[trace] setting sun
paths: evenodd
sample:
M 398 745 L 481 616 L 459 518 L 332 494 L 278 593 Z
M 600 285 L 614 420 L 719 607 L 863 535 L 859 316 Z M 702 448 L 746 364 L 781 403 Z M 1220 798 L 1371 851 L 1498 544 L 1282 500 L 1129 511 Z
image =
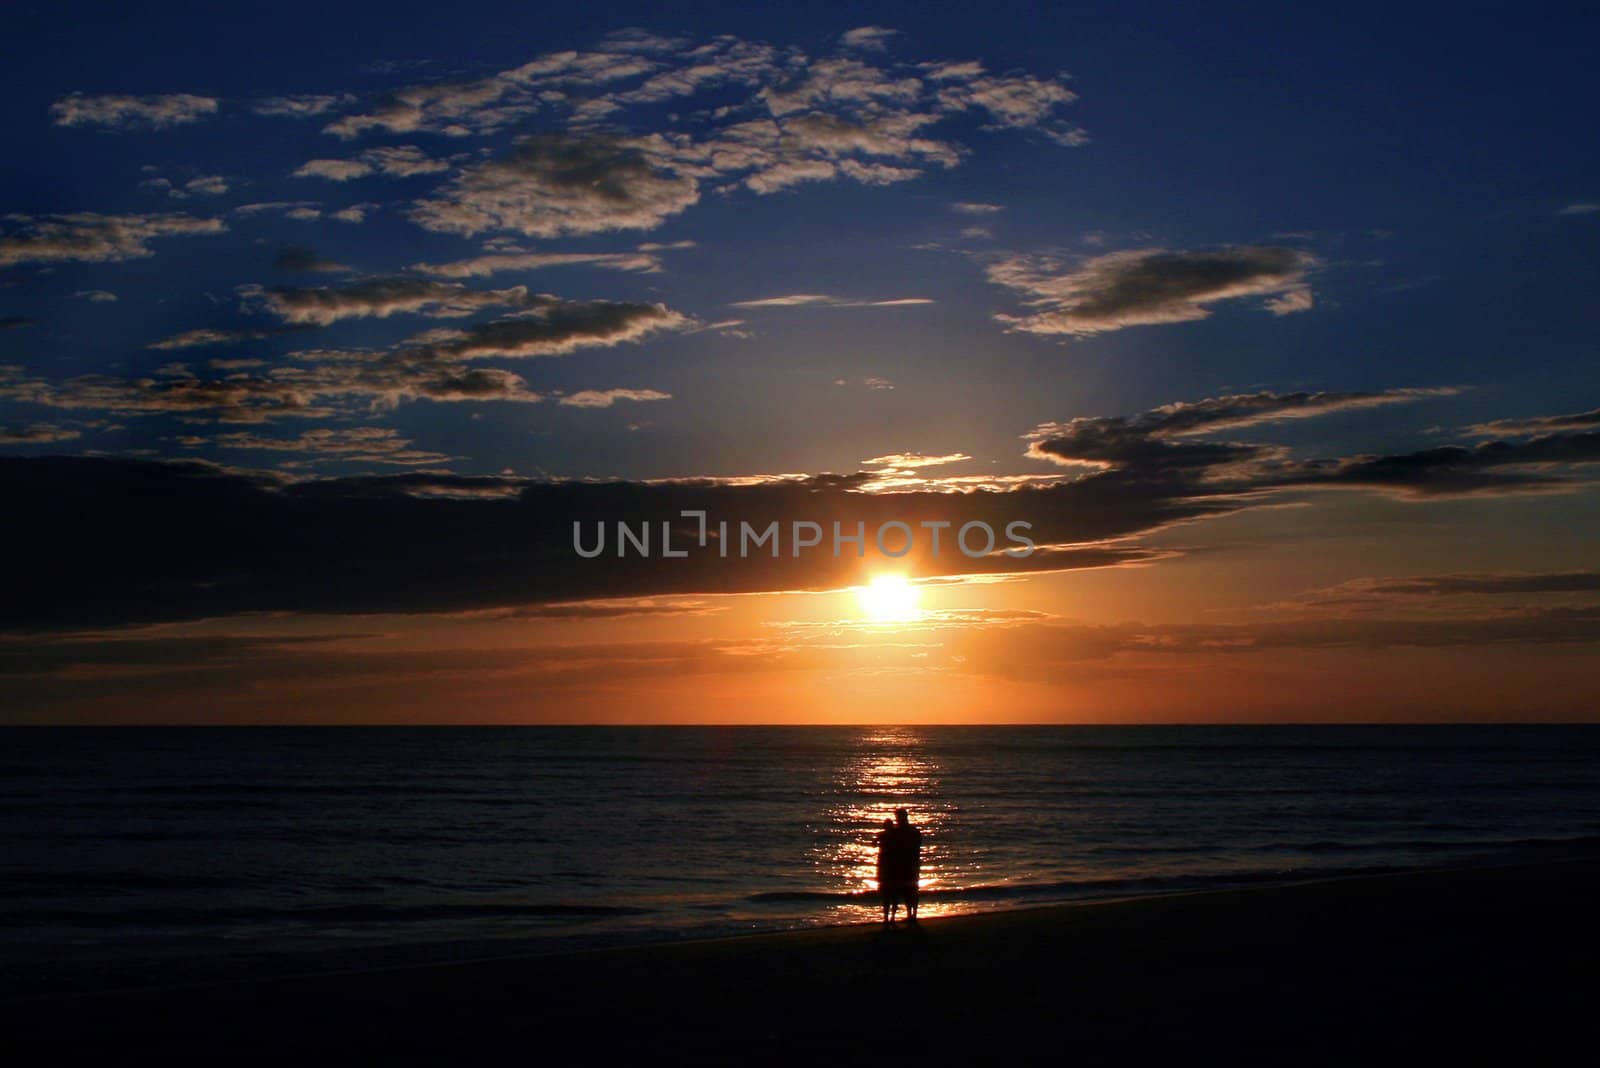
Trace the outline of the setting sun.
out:
M 871 621 L 884 623 L 913 621 L 921 615 L 918 606 L 921 591 L 900 574 L 883 574 L 874 577 L 868 585 L 857 589 L 857 595 L 863 611 Z

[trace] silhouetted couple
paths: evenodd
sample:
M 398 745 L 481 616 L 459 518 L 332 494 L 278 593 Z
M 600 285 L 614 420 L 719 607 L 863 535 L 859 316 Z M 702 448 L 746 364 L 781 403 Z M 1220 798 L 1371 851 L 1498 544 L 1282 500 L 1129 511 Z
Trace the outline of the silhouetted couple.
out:
M 878 837 L 877 877 L 882 904 L 884 924 L 892 923 L 900 904 L 905 904 L 908 920 L 915 921 L 917 917 L 921 853 L 921 831 L 909 822 L 907 809 L 896 809 L 895 820 L 886 820 Z

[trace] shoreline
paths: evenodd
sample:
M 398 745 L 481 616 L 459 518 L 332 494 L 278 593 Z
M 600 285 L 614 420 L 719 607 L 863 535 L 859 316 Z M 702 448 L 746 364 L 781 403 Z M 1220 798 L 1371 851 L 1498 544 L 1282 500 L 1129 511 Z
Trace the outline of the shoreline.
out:
M 48 1002 L 209 989 L 272 982 L 281 982 L 553 959 L 768 938 L 801 937 L 840 930 L 882 927 L 876 920 L 813 922 L 774 919 L 773 923 L 730 932 L 656 930 L 648 936 L 575 932 L 541 938 L 526 936 L 433 938 L 333 949 L 265 951 L 254 957 L 230 958 L 200 957 L 142 961 L 126 965 L 126 972 L 164 975 L 153 981 L 53 989 L 38 994 L 0 993 L 0 1013 L 9 1007 Z M 1203 895 L 1263 891 L 1318 884 L 1513 867 L 1537 867 L 1592 860 L 1600 863 L 1600 837 L 1541 841 L 1536 849 L 1522 848 L 1422 865 L 1303 870 L 1268 879 L 1244 874 L 1235 883 L 1219 875 L 1214 884 L 1144 890 L 1092 890 L 1080 895 L 1016 903 L 980 902 L 960 911 L 926 914 L 923 923 L 941 923 L 1010 914 Z M 863 908 L 876 912 L 877 894 L 868 891 L 858 894 Z M 925 902 L 940 899 L 938 891 L 924 895 Z
M 1598 929 L 1590 904 L 1600 892 L 1600 859 L 1590 857 L 1506 865 L 1418 870 L 1266 886 L 1129 896 L 928 918 L 915 925 L 853 924 L 624 947 L 83 994 L 44 995 L 0 1004 L 7 1031 L 50 1048 L 130 1049 L 188 1053 L 234 1051 L 247 1033 L 253 1045 L 306 1059 L 378 1051 L 406 1063 L 470 1050 L 486 1055 L 524 1047 L 538 1030 L 537 1048 L 582 1051 L 599 1034 L 618 1048 L 653 1053 L 701 1048 L 707 1040 L 767 1043 L 824 1054 L 835 1042 L 887 1037 L 933 1054 L 982 1041 L 996 1026 L 1049 1041 L 1068 1006 L 1077 1043 L 1085 1048 L 1181 1048 L 1180 1035 L 1251 1033 L 1253 1043 L 1305 1061 L 1318 1059 L 1293 1037 L 1302 1031 L 1318 1032 L 1324 1053 L 1386 1043 L 1514 1042 L 1526 1027 L 1578 1029 L 1597 983 L 1589 973 Z M 911 1003 L 949 1021 L 930 1033 L 919 1025 L 932 1016 L 873 1015 L 872 1006 Z M 1474 1020 L 1472 1035 L 1450 1030 L 1448 1020 Z

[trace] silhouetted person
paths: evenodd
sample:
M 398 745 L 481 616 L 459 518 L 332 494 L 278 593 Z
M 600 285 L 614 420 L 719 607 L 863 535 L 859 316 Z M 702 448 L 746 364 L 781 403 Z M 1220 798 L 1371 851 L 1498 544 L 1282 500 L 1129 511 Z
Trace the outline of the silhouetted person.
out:
M 895 811 L 896 825 L 893 831 L 893 853 L 895 857 L 894 872 L 897 884 L 895 896 L 906 904 L 908 920 L 913 921 L 917 920 L 921 854 L 921 831 L 909 822 L 907 809 L 901 808 Z
M 883 923 L 892 923 L 898 907 L 898 879 L 895 867 L 896 853 L 897 828 L 894 820 L 886 818 L 877 837 L 877 879 L 883 914 Z

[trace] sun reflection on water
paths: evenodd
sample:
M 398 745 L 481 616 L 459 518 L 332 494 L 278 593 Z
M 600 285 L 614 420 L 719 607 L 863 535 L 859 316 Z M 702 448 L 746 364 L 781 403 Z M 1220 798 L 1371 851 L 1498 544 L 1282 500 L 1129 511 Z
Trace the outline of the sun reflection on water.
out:
M 897 808 L 907 808 L 911 820 L 922 832 L 922 861 L 919 884 L 922 893 L 939 890 L 948 882 L 942 836 L 955 809 L 942 800 L 941 767 L 928 751 L 927 740 L 917 729 L 896 727 L 868 729 L 859 736 L 855 752 L 841 764 L 835 777 L 835 797 L 815 835 L 811 865 L 820 883 L 858 899 L 840 906 L 841 919 L 859 920 L 879 916 L 875 837 Z M 928 899 L 918 911 L 926 917 L 955 910 L 950 904 Z

